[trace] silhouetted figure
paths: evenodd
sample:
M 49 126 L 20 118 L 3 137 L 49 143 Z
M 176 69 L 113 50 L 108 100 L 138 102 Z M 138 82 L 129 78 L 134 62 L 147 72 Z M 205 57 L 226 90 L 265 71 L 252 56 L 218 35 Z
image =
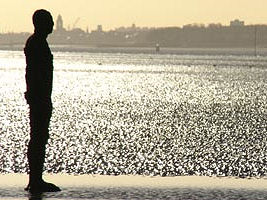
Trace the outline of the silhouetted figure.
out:
M 48 34 L 52 33 L 54 23 L 51 14 L 45 10 L 38 10 L 33 14 L 34 34 L 28 38 L 24 50 L 26 58 L 26 77 L 27 90 L 24 94 L 30 109 L 30 141 L 28 145 L 28 153 L 27 153 L 30 172 L 29 175 L 29 185 L 24 189 L 32 193 L 47 192 L 54 192 L 61 190 L 53 184 L 45 182 L 42 178 L 43 167 L 45 159 L 45 147 L 49 137 L 49 133 L 48 129 L 52 112 L 52 103 L 51 99 L 53 75 L 53 56 L 46 40 Z

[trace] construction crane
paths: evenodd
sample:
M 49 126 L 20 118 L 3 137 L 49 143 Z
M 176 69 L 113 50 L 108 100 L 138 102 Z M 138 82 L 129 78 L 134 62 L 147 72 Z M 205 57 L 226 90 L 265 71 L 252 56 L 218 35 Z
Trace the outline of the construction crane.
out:
M 72 29 L 75 29 L 76 26 L 80 19 L 81 18 L 77 18 L 75 22 L 74 21 Z

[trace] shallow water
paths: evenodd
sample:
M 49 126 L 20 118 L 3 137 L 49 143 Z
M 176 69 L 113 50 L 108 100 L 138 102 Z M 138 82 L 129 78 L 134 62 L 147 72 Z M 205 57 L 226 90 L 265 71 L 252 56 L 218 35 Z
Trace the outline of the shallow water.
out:
M 55 72 L 53 97 L 54 107 L 45 170 L 52 173 L 101 174 L 109 174 L 113 175 L 126 174 L 157 175 L 165 176 L 182 175 L 204 175 L 250 177 L 267 177 L 267 122 L 267 57 L 262 57 L 227 55 L 222 56 L 212 55 L 131 54 L 115 53 L 69 53 L 55 52 Z M 25 89 L 24 76 L 24 58 L 21 52 L 0 51 L 0 80 L 1 84 L 0 97 L 0 128 L 1 132 L 0 151 L 0 173 L 11 173 L 16 172 L 23 173 L 27 172 L 26 151 L 26 145 L 29 139 L 29 128 L 27 115 L 28 109 L 23 98 L 23 93 Z
M 159 199 L 178 199 L 185 200 L 183 199 L 192 200 L 214 200 L 212 199 L 221 200 L 265 200 L 267 197 L 267 192 L 263 190 L 252 190 L 230 189 L 223 189 L 191 188 L 136 188 L 130 187 L 117 188 L 107 187 L 109 188 L 101 187 L 98 188 L 63 188 L 62 187 L 63 191 L 58 193 L 47 193 L 40 195 L 30 195 L 22 190 L 21 188 L 4 189 L 0 189 L 0 199 L 21 199 L 38 200 L 45 199 L 49 200 L 66 199 L 70 200 L 81 199 L 152 199 L 150 200 Z

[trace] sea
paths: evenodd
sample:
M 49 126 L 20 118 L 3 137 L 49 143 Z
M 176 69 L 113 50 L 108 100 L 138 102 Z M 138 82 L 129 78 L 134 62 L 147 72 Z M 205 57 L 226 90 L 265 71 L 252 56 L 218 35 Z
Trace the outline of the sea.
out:
M 263 50 L 257 52 L 252 49 L 162 49 L 157 53 L 154 49 L 122 48 L 79 48 L 53 47 L 54 60 L 53 101 L 53 114 L 50 125 L 50 137 L 46 156 L 45 173 L 62 173 L 79 175 L 88 174 L 96 174 L 114 176 L 131 175 L 171 177 L 175 176 L 205 176 L 266 179 L 267 173 L 267 51 Z M 25 59 L 23 50 L 0 50 L 0 174 L 28 173 L 26 153 L 29 140 L 29 130 L 28 107 L 24 98 L 25 86 Z M 97 199 L 183 199 L 267 199 L 266 191 L 247 191 L 237 190 L 201 191 L 188 189 L 170 191 L 160 190 L 154 191 L 129 188 L 123 190 L 119 189 L 105 189 Z M 75 198 L 80 199 L 93 198 L 84 194 Z M 56 199 L 68 199 L 66 194 Z

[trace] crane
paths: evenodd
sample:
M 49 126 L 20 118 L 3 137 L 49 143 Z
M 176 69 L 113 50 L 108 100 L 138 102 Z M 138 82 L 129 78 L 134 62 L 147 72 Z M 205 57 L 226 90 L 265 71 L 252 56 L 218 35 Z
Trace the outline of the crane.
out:
M 74 23 L 73 24 L 72 30 L 73 29 L 74 29 L 78 22 L 79 22 L 80 18 L 78 17 Z

